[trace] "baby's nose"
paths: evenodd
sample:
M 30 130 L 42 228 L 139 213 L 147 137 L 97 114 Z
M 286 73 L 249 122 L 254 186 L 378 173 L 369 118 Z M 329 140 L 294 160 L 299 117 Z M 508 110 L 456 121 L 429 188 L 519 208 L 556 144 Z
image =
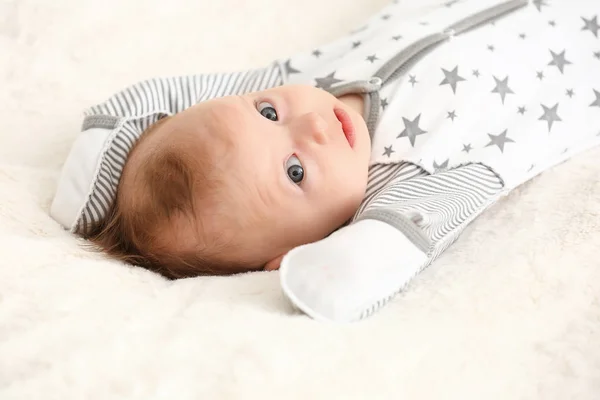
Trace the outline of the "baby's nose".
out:
M 303 135 L 309 135 L 312 140 L 321 145 L 326 143 L 327 139 L 327 134 L 328 124 L 323 117 L 319 114 L 315 112 L 309 112 L 304 117 L 305 122 L 303 131 L 304 129 Z

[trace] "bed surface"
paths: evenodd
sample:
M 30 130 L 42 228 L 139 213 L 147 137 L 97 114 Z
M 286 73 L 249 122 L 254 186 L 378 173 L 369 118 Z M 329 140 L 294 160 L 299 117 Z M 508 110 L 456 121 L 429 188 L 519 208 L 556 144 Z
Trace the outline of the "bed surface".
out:
M 415 279 L 406 291 L 372 317 L 360 323 L 345 325 L 320 324 L 292 310 L 281 293 L 277 272 L 262 272 L 230 277 L 205 277 L 171 282 L 142 269 L 129 267 L 91 252 L 47 215 L 61 166 L 80 127 L 83 109 L 136 81 L 150 77 L 222 71 L 261 66 L 275 58 L 316 47 L 357 27 L 366 17 L 387 4 L 387 0 L 219 1 L 176 0 L 168 4 L 162 1 L 6 0 L 0 2 L 0 309 L 0 399 L 7 399 L 294 399 L 598 399 L 600 391 L 600 149 L 589 151 L 539 176 L 485 212 L 437 262 Z M 436 0 L 403 2 L 415 12 Z

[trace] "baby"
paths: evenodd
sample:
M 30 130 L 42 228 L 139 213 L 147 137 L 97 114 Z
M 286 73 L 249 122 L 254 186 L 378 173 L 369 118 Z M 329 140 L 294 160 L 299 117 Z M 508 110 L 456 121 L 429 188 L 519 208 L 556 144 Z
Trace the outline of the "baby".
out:
M 365 194 L 370 151 L 370 138 L 362 115 L 363 101 L 358 95 L 335 97 L 320 89 L 305 85 L 286 85 L 263 91 L 214 99 L 199 103 L 173 116 L 163 118 L 146 130 L 132 150 L 124 167 L 115 203 L 109 218 L 92 232 L 88 238 L 111 254 L 123 260 L 142 265 L 171 277 L 178 278 L 206 273 L 213 274 L 239 273 L 262 269 L 277 269 L 283 255 L 294 247 L 321 239 L 342 225 L 353 216 Z
M 248 71 L 145 80 L 124 90 L 86 111 L 82 131 L 65 164 L 51 212 L 55 219 L 115 257 L 174 278 L 278 269 L 285 296 L 311 317 L 348 321 L 362 318 L 380 307 L 454 242 L 469 223 L 499 199 L 538 174 L 584 150 L 600 144 L 600 82 L 599 3 L 583 0 L 564 2 L 513 0 L 458 0 L 416 9 L 392 2 L 352 34 L 321 47 Z

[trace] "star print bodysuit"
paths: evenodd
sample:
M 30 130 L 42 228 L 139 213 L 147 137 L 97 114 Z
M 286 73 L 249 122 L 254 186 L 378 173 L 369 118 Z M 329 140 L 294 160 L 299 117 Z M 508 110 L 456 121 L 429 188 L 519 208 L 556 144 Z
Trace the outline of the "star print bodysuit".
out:
M 600 45 L 597 16 L 600 12 L 600 2 L 584 1 L 461 0 L 443 3 L 429 7 L 419 6 L 418 19 L 409 12 L 399 12 L 393 2 L 347 37 L 283 61 L 286 83 L 310 83 L 337 95 L 362 92 L 366 101 L 364 114 L 372 137 L 371 167 L 367 195 L 353 221 L 374 217 L 398 227 L 433 260 L 456 240 L 466 225 L 500 197 L 541 172 L 600 142 Z
M 52 216 L 74 232 L 84 235 L 106 217 L 115 199 L 118 182 L 129 151 L 146 128 L 165 116 L 180 112 L 198 102 L 222 96 L 245 93 L 290 83 L 314 85 L 337 96 L 360 92 L 365 100 L 364 116 L 373 142 L 367 194 L 352 221 L 373 218 L 396 227 L 429 257 L 425 267 L 455 241 L 466 225 L 506 193 L 548 168 L 600 143 L 600 45 L 598 21 L 600 2 L 592 1 L 455 0 L 428 6 L 391 3 L 351 34 L 317 49 L 277 60 L 265 68 L 229 73 L 151 79 L 133 85 L 86 111 L 81 132 L 66 161 L 51 211 Z

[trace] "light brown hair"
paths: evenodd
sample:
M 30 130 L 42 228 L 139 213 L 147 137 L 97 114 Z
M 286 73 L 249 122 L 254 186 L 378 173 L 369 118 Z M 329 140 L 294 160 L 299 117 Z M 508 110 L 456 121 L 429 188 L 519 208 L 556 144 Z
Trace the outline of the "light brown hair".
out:
M 202 230 L 202 221 L 197 220 L 196 208 L 215 196 L 223 186 L 209 152 L 205 151 L 192 157 L 174 148 L 165 146 L 158 151 L 153 152 L 138 170 L 134 172 L 139 192 L 134 196 L 124 196 L 122 192 L 131 188 L 123 188 L 122 178 L 118 189 L 116 199 L 105 219 L 86 236 L 96 250 L 100 250 L 121 261 L 140 266 L 173 279 L 204 275 L 222 275 L 240 273 L 259 268 L 246 265 L 238 261 L 227 260 L 228 238 L 222 235 L 202 235 L 202 245 L 193 248 L 174 251 L 165 247 L 163 241 L 165 227 L 176 225 L 178 220 L 191 221 Z M 129 160 L 137 147 L 168 119 L 167 117 L 152 126 L 144 132 L 130 153 Z

